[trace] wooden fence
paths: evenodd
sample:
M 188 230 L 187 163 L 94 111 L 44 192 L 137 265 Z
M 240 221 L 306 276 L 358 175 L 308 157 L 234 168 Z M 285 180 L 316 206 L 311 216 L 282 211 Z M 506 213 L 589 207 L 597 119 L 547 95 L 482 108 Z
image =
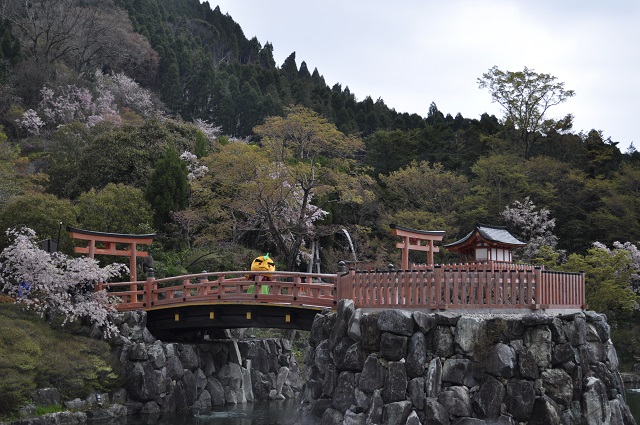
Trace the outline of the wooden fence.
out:
M 531 310 L 546 309 L 586 309 L 584 293 L 584 275 L 580 273 L 547 272 L 540 269 L 495 271 L 466 270 L 451 270 L 437 267 L 415 271 L 361 272 L 351 271 L 338 279 L 338 299 L 352 299 L 357 308 L 454 309 L 527 309 Z
M 513 270 L 520 271 L 534 271 L 535 269 L 540 267 L 527 264 L 510 263 L 506 262 L 488 261 L 487 262 L 439 264 L 436 266 L 446 270 L 463 272 L 464 271 L 509 271 Z M 413 270 L 427 270 L 434 269 L 434 265 L 421 264 L 417 263 L 412 263 L 410 269 Z M 540 269 L 544 270 L 544 266 Z

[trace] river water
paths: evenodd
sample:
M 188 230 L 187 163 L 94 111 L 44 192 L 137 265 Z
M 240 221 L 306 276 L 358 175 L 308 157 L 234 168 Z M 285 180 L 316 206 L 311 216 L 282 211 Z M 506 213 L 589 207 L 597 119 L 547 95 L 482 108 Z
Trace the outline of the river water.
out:
M 298 425 L 306 422 L 298 414 L 299 400 L 286 400 L 283 401 L 258 402 L 232 406 L 225 406 L 208 411 L 185 413 L 173 415 L 164 415 L 160 417 L 153 416 L 129 418 L 126 425 Z M 640 388 L 626 390 L 627 403 L 636 421 L 640 424 Z
M 132 417 L 128 419 L 127 425 L 277 425 L 291 425 L 304 423 L 303 418 L 298 417 L 298 408 L 301 403 L 297 400 L 284 400 L 282 401 L 256 402 L 252 403 L 225 406 L 206 411 L 196 412 L 187 412 L 173 415 Z
M 640 388 L 628 388 L 626 392 L 626 400 L 632 414 L 636 420 L 637 423 L 640 424 Z

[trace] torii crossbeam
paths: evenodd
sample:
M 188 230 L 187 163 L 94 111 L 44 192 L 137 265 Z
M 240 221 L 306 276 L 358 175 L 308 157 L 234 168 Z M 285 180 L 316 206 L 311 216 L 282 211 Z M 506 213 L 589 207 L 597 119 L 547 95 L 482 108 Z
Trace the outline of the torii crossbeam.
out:
M 409 250 L 423 251 L 427 253 L 427 264 L 434 264 L 434 253 L 439 252 L 439 248 L 434 246 L 434 242 L 442 241 L 444 236 L 445 231 L 427 231 L 408 228 L 391 224 L 392 234 L 403 237 L 403 242 L 396 243 L 396 247 L 402 249 L 402 253 L 401 266 L 402 270 L 408 270 L 409 266 Z M 423 241 L 427 243 L 423 246 Z
M 138 251 L 138 245 L 150 245 L 157 234 L 145 234 L 139 235 L 102 232 L 79 229 L 67 226 L 66 230 L 73 239 L 88 241 L 88 245 L 84 247 L 75 247 L 74 252 L 81 254 L 85 254 L 92 259 L 97 255 L 103 255 L 124 256 L 129 257 L 130 281 L 137 282 L 137 257 L 148 257 L 148 253 L 144 251 Z M 125 249 L 119 249 L 117 245 L 127 245 Z

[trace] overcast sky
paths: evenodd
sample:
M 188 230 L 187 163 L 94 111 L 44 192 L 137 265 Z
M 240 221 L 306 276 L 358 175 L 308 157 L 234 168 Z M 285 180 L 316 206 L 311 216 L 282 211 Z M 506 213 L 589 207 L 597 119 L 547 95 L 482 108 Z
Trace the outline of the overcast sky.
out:
M 397 0 L 327 0 L 310 2 L 297 0 L 209 0 L 212 8 L 219 4 L 222 13 L 228 13 L 242 28 L 247 38 L 257 37 L 261 44 L 272 42 L 277 67 L 295 50 L 298 68 L 304 60 L 311 73 L 316 67 L 329 86 L 340 83 L 360 100 L 370 95 L 374 100 L 382 98 L 387 106 L 396 110 L 426 116 L 432 101 L 444 115 L 461 113 L 465 118 L 479 118 L 484 111 L 502 117 L 499 106 L 492 102 L 488 92 L 478 88 L 477 79 L 494 66 L 504 71 L 521 71 L 525 66 L 539 73 L 551 74 L 577 94 L 563 104 L 549 110 L 549 117 L 560 118 L 571 112 L 574 116 L 574 132 L 600 130 L 624 152 L 632 142 L 640 151 L 640 1 L 636 0 Z

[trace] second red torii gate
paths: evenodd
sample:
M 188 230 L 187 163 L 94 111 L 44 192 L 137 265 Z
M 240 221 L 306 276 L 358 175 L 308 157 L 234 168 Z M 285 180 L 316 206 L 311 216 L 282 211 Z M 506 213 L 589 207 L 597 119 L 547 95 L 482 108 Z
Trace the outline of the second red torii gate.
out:
M 402 249 L 402 255 L 401 266 L 402 270 L 408 270 L 409 266 L 409 250 L 423 251 L 427 253 L 427 264 L 434 264 L 434 252 L 439 252 L 439 248 L 434 246 L 434 242 L 442 241 L 444 236 L 445 231 L 427 231 L 408 228 L 391 224 L 392 234 L 403 237 L 403 242 L 396 243 L 396 247 Z M 426 241 L 426 245 L 422 244 Z
M 67 226 L 67 231 L 73 239 L 89 241 L 87 247 L 75 247 L 74 252 L 86 255 L 92 259 L 97 254 L 129 257 L 130 282 L 137 282 L 137 257 L 148 257 L 148 253 L 144 251 L 138 251 L 137 244 L 146 245 L 150 245 L 155 237 L 155 234 L 145 234 L 139 235 L 102 232 L 79 229 Z M 127 245 L 127 249 L 118 249 L 117 244 L 122 244 Z

